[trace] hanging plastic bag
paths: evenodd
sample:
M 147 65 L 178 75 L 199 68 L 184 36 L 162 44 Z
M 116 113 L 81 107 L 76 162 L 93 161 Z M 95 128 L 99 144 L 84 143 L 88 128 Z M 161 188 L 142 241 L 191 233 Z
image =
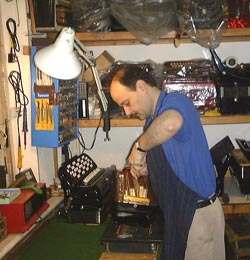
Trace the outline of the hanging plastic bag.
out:
M 180 0 L 180 4 L 179 15 L 178 15 L 180 27 L 182 32 L 187 33 L 189 37 L 203 47 L 211 49 L 214 49 L 218 47 L 221 41 L 222 33 L 225 28 L 226 23 L 225 10 L 225 5 L 223 0 Z
M 99 31 L 109 31 L 110 29 L 110 10 L 109 5 L 106 1 L 92 0 L 73 0 L 72 3 L 72 9 L 73 17 L 72 21 L 74 29 L 77 31 L 85 32 L 88 31 L 98 32 Z
M 147 45 L 157 40 L 161 36 L 167 33 L 176 29 L 177 25 L 177 19 L 176 14 L 177 8 L 176 1 L 172 0 L 152 0 L 148 1 L 138 0 L 111 0 L 110 2 L 112 15 L 130 32 L 134 34 L 139 41 Z

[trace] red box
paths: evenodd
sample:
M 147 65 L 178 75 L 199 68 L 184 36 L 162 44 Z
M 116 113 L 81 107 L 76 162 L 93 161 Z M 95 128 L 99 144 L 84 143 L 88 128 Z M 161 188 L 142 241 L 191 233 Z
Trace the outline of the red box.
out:
M 7 233 L 22 233 L 28 230 L 37 220 L 40 216 L 49 206 L 46 200 L 46 189 L 45 184 L 39 184 L 40 188 L 43 190 L 43 194 L 39 194 L 30 189 L 26 189 L 22 190 L 20 195 L 14 200 L 9 204 L 0 205 L 0 211 L 2 215 L 6 217 L 7 225 Z

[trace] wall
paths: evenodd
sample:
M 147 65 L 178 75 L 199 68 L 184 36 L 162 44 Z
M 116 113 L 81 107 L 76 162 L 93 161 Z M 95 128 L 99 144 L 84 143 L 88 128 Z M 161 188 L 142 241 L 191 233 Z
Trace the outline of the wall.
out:
M 189 44 L 182 44 L 176 49 L 173 44 L 153 44 L 148 46 L 140 45 L 94 47 L 90 47 L 96 57 L 103 51 L 106 50 L 117 60 L 130 61 L 143 61 L 150 59 L 158 63 L 170 60 L 176 60 L 202 58 L 209 58 L 210 56 L 209 51 L 201 47 L 198 44 L 193 43 Z M 115 163 L 119 169 L 124 166 L 126 156 L 133 140 L 141 133 L 142 129 L 140 127 L 136 128 L 112 128 L 111 135 L 111 142 L 103 142 L 104 134 L 100 128 L 97 142 L 93 150 L 90 154 L 94 157 L 99 165 L 106 166 L 110 165 L 110 163 Z M 234 142 L 235 137 L 240 137 L 250 139 L 250 124 L 231 124 L 227 125 L 205 125 L 204 128 L 208 141 L 210 147 L 225 136 L 228 134 L 236 147 L 238 145 Z M 234 43 L 223 43 L 218 47 L 217 51 L 222 60 L 233 54 L 237 58 L 239 63 L 243 63 L 250 62 L 250 55 L 247 51 L 250 47 L 250 42 L 238 42 Z M 83 129 L 82 131 L 86 140 L 92 140 L 92 134 L 95 129 Z
M 30 63 L 29 56 L 22 54 L 23 46 L 28 46 L 30 40 L 28 35 L 27 18 L 25 0 L 14 1 L 10 1 L 0 0 L 0 26 L 2 26 L 3 35 L 4 43 L 4 49 L 6 60 L 11 46 L 10 41 L 9 34 L 6 28 L 6 21 L 10 18 L 14 19 L 17 25 L 16 29 L 19 42 L 20 46 L 20 52 L 18 53 L 18 57 L 20 62 L 23 84 L 25 94 L 30 98 Z M 9 83 L 8 88 L 8 95 L 9 103 L 8 116 L 9 126 L 11 130 L 9 134 L 9 138 L 10 144 L 12 148 L 12 154 L 14 173 L 18 173 L 17 162 L 17 150 L 18 146 L 17 141 L 17 117 L 15 105 L 15 99 L 13 87 Z M 31 147 L 30 132 L 30 122 L 31 118 L 30 105 L 28 105 L 28 126 L 27 145 L 25 150 L 23 145 L 22 147 L 23 163 L 23 169 L 32 168 L 36 175 L 38 174 L 37 151 L 35 147 Z M 5 63 L 7 73 L 6 78 L 12 70 L 18 70 L 17 63 Z M 22 122 L 20 127 L 21 132 L 22 142 L 23 144 L 22 128 Z M 17 20 L 19 15 L 19 21 Z M 15 4 L 18 3 L 18 6 Z
M 150 59 L 156 62 L 163 62 L 169 60 L 178 60 L 196 58 L 209 58 L 209 52 L 193 42 L 192 44 L 182 44 L 176 49 L 173 44 L 153 44 L 148 46 L 140 45 L 133 45 L 94 47 L 90 48 L 96 56 L 106 49 L 116 60 L 133 61 L 142 61 Z M 132 142 L 143 130 L 139 127 L 131 128 L 112 128 L 110 132 L 111 142 L 104 142 L 104 133 L 100 127 L 94 148 L 89 153 L 100 167 L 106 167 L 115 164 L 119 169 L 124 166 L 126 157 Z M 31 166 L 37 176 L 39 175 L 41 180 L 45 181 L 49 184 L 53 182 L 54 173 L 53 162 L 53 154 L 51 149 L 43 148 L 37 149 L 30 146 L 30 142 L 24 155 L 24 162 L 26 166 Z M 222 138 L 228 134 L 233 142 L 235 137 L 242 137 L 250 140 L 250 124 L 241 124 L 237 125 L 224 125 L 204 126 L 205 131 L 210 147 Z M 224 59 L 232 54 L 238 58 L 240 62 L 250 62 L 250 57 L 249 52 L 250 46 L 250 42 L 238 42 L 236 43 L 222 43 L 217 50 L 220 57 Z M 19 0 L 19 9 L 22 14 L 21 29 L 19 33 L 22 40 L 22 44 L 27 45 L 28 40 L 27 33 L 27 25 L 25 19 L 25 0 Z M 4 26 L 6 18 L 10 16 L 16 17 L 15 1 L 8 3 L 1 0 L 0 5 L 2 12 L 2 25 Z M 23 66 L 25 70 L 24 76 L 27 93 L 30 93 L 29 57 L 25 55 L 22 59 Z M 81 130 L 87 146 L 92 142 L 95 128 L 81 129 Z M 81 152 L 79 146 L 75 141 L 70 146 L 73 154 Z M 5 35 L 6 50 L 9 42 L 7 35 Z M 59 150 L 59 165 L 61 161 L 60 150 Z M 10 98 L 13 103 L 13 96 L 10 95 Z M 7 64 L 8 70 L 11 69 L 9 64 Z M 15 148 L 15 138 L 13 138 Z M 37 160 L 37 154 L 39 155 Z

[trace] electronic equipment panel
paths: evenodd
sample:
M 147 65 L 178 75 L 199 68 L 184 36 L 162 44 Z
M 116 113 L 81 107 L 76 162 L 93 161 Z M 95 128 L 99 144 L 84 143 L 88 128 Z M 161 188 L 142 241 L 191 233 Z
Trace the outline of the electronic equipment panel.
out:
M 78 127 L 77 121 L 78 117 L 78 85 L 79 83 L 77 79 L 69 80 L 60 80 L 52 78 L 40 71 L 34 64 L 33 59 L 36 52 L 36 47 L 32 47 L 32 54 L 31 75 L 32 91 L 31 107 L 32 113 L 32 145 L 40 147 L 59 147 L 69 142 L 77 137 Z

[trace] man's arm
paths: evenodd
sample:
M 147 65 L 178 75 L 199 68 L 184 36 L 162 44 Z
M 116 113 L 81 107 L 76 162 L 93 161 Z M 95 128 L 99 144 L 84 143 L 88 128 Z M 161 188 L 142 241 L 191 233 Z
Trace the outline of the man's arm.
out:
M 154 120 L 144 133 L 137 139 L 132 148 L 128 158 L 128 161 L 131 166 L 131 171 L 132 175 L 136 178 L 142 175 L 147 175 L 146 156 L 146 152 L 152 148 L 156 146 L 161 144 L 175 135 L 179 130 L 182 126 L 183 122 L 183 118 L 179 112 L 174 110 L 169 110 L 164 112 Z M 140 149 L 137 148 L 139 144 Z
M 139 144 L 140 148 L 146 151 L 147 151 L 154 147 L 163 143 L 167 140 L 174 136 L 179 130 L 182 126 L 183 122 L 183 119 L 181 115 L 178 111 L 174 110 L 167 110 L 157 117 L 156 117 L 152 123 L 146 130 L 138 139 L 137 141 Z

